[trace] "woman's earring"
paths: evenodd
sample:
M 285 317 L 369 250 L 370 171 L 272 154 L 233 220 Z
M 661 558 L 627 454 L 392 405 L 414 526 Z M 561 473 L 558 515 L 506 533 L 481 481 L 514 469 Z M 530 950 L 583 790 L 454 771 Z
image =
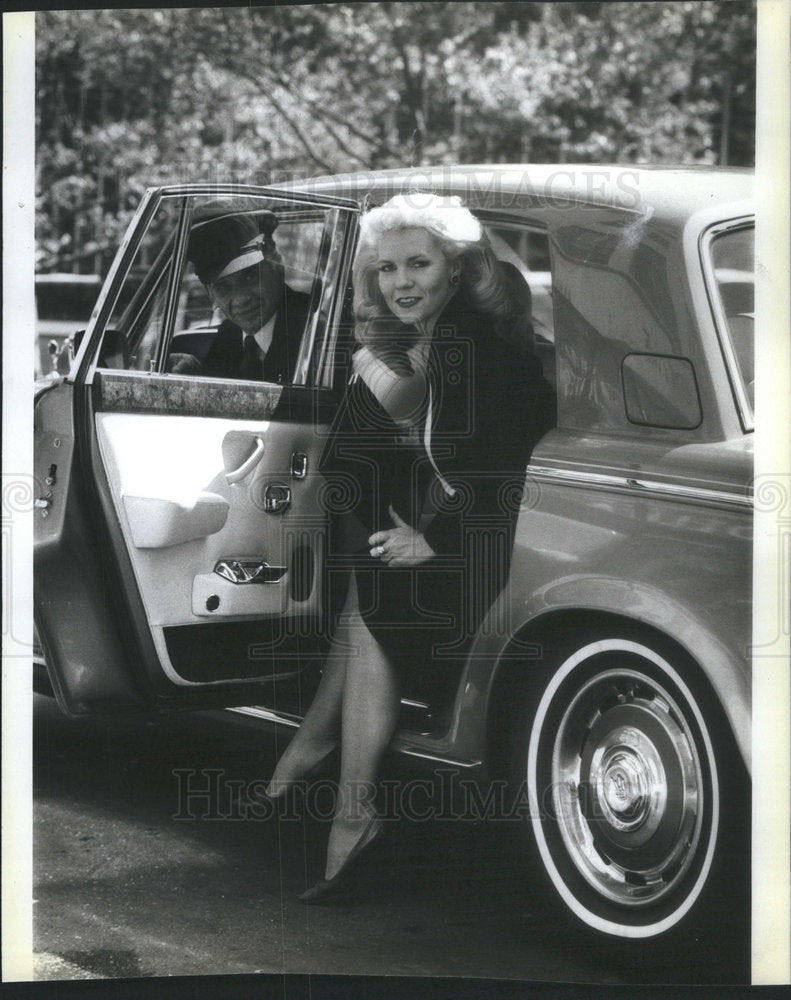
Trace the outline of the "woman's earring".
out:
M 459 285 L 460 281 L 460 274 L 457 272 L 450 276 L 449 280 L 451 285 L 455 286 Z

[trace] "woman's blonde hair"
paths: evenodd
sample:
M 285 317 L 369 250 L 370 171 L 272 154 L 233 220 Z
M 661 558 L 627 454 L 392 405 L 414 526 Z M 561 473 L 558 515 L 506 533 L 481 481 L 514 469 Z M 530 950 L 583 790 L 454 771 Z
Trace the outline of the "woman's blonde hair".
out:
M 524 289 L 520 289 L 495 256 L 481 224 L 457 196 L 443 196 L 417 191 L 408 194 L 396 195 L 384 204 L 371 209 L 362 216 L 359 241 L 352 272 L 355 317 L 357 321 L 357 339 L 367 343 L 377 323 L 390 314 L 380 289 L 376 265 L 379 240 L 384 233 L 400 229 L 419 228 L 428 232 L 436 241 L 447 261 L 460 266 L 459 294 L 464 296 L 472 309 L 490 316 L 498 334 L 526 349 L 530 346 L 531 330 L 529 311 L 529 290 L 523 281 Z

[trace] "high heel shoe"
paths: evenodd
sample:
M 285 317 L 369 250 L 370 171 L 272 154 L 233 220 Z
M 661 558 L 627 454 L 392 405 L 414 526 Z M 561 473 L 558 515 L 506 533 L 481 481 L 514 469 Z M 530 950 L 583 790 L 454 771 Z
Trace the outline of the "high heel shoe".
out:
M 302 769 L 298 777 L 280 779 L 276 777 L 277 769 L 268 784 L 265 793 L 267 797 L 274 800 L 282 797 L 295 785 L 300 781 L 313 779 L 328 771 L 330 762 L 338 752 L 338 745 L 333 745 L 306 769 Z
M 351 888 L 349 875 L 354 863 L 383 833 L 383 825 L 379 817 L 374 815 L 369 821 L 359 839 L 349 853 L 343 864 L 336 874 L 331 879 L 322 879 L 310 887 L 297 898 L 301 901 L 308 903 L 326 903 L 334 901 L 347 894 Z

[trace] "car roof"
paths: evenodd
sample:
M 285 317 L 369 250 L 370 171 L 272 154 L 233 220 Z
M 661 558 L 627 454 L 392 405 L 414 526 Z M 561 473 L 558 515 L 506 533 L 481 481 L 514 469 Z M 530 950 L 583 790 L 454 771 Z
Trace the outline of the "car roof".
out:
M 524 207 L 531 202 L 551 208 L 577 204 L 601 205 L 644 213 L 648 208 L 659 217 L 681 221 L 704 207 L 749 201 L 754 195 L 754 172 L 747 168 L 581 164 L 479 164 L 405 168 L 331 175 L 290 182 L 284 187 L 346 197 L 368 192 L 392 193 L 396 191 L 425 190 L 459 194 L 471 208 Z

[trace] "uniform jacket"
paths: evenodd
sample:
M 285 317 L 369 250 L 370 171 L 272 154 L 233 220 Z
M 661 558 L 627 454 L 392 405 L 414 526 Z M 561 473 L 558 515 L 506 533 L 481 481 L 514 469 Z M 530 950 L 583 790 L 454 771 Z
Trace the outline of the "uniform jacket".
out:
M 264 359 L 261 376 L 261 381 L 287 383 L 293 379 L 297 356 L 308 317 L 309 296 L 285 286 L 283 296 L 278 307 L 272 341 Z M 218 329 L 217 334 L 204 362 L 202 374 L 219 378 L 240 378 L 244 354 L 243 343 L 244 339 L 241 329 L 229 320 L 225 320 Z

